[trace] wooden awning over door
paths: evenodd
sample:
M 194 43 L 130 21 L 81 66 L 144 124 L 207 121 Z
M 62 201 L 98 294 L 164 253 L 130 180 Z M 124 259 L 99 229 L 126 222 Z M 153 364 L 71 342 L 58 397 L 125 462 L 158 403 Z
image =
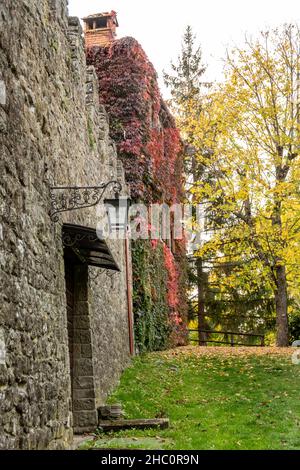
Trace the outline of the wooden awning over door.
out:
M 100 268 L 116 271 L 120 271 L 120 270 L 105 240 L 99 239 L 97 235 L 96 230 L 88 227 L 78 225 L 64 224 L 62 234 L 63 243 L 65 251 L 65 258 L 73 260 L 75 264 L 81 263 Z

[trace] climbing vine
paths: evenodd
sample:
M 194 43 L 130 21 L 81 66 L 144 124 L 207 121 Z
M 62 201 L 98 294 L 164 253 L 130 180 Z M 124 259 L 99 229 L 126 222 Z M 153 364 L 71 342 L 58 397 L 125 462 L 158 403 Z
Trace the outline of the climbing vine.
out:
M 182 194 L 182 167 L 181 144 L 179 132 L 176 127 L 175 122 L 162 99 L 159 90 L 156 71 L 137 41 L 132 38 L 123 38 L 106 47 L 94 47 L 87 50 L 87 62 L 95 67 L 99 82 L 99 91 L 100 101 L 106 106 L 110 119 L 110 128 L 111 136 L 117 145 L 119 155 L 124 165 L 127 180 L 130 184 L 133 198 L 148 202 L 159 201 L 163 199 L 167 202 L 176 202 Z
M 133 271 L 133 303 L 135 319 L 135 340 L 140 352 L 165 349 L 169 344 L 169 339 L 171 331 L 169 317 L 169 311 L 166 299 L 167 285 L 167 271 L 161 269 L 164 259 L 162 244 L 158 244 L 154 248 L 150 241 L 138 240 L 133 243 L 132 249 L 134 270 Z
M 157 81 L 156 71 L 138 42 L 132 38 L 123 38 L 106 47 L 92 47 L 87 50 L 87 63 L 95 67 L 99 82 L 99 96 L 109 115 L 110 121 L 110 134 L 117 146 L 119 156 L 123 163 L 127 181 L 130 185 L 132 200 L 145 203 L 166 203 L 171 205 L 183 201 L 183 169 L 182 146 L 180 135 L 173 118 L 161 97 Z M 185 248 L 177 243 L 174 254 L 163 242 L 153 243 L 149 241 L 141 240 L 133 243 L 134 302 L 136 338 L 140 351 L 162 349 L 170 345 L 184 344 L 186 337 L 185 267 Z

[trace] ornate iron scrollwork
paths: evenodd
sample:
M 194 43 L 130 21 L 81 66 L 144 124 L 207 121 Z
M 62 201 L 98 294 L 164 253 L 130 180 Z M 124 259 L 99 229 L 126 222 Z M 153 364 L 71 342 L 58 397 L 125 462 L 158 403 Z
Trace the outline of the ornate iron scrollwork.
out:
M 98 186 L 83 187 L 75 186 L 63 186 L 59 187 L 53 186 L 50 189 L 51 207 L 50 216 L 53 222 L 58 222 L 59 219 L 58 214 L 64 212 L 82 209 L 92 207 L 100 203 L 106 190 L 111 186 L 114 192 L 119 195 L 122 190 L 122 184 L 118 181 L 115 180 L 104 183 L 102 183 Z
M 88 235 L 84 233 L 85 234 L 74 233 L 76 234 L 67 233 L 63 233 L 63 244 L 65 247 L 69 247 L 71 248 L 75 246 L 80 242 L 85 239 L 86 239 L 90 242 L 95 242 L 99 240 L 99 238 L 90 234 Z

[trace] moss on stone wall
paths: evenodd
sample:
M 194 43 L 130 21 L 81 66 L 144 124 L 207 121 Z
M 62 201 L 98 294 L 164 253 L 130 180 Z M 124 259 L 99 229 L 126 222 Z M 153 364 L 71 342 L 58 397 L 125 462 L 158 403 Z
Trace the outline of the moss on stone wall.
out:
M 142 202 L 148 205 L 152 203 L 164 203 L 170 205 L 183 202 L 183 166 L 182 145 L 179 132 L 174 120 L 160 94 L 156 72 L 139 43 L 134 38 L 122 38 L 105 47 L 88 47 L 87 52 L 87 63 L 94 66 L 99 80 L 99 101 L 105 106 L 110 118 L 110 135 L 116 144 L 119 157 L 123 163 L 127 182 L 130 186 L 132 199 L 136 202 Z M 172 346 L 185 344 L 187 333 L 186 319 L 187 315 L 185 285 L 185 266 L 186 262 L 185 243 L 171 250 L 167 244 L 141 240 L 133 243 L 133 267 L 134 283 L 133 287 L 136 336 L 136 342 L 140 351 L 161 349 Z
M 133 274 L 133 301 L 135 320 L 135 340 L 137 348 L 141 352 L 165 349 L 169 343 L 169 338 L 171 331 L 171 326 L 169 320 L 169 310 L 167 302 L 167 288 L 168 278 L 166 269 L 164 269 L 164 253 L 162 244 L 158 244 L 155 248 L 150 241 L 142 240 L 138 240 L 133 243 L 132 252 L 134 269 Z

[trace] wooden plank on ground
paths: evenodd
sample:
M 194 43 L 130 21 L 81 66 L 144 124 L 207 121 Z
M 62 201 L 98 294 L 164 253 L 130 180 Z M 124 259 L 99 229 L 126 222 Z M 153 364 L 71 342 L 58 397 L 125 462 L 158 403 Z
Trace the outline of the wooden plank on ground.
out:
M 169 427 L 169 418 L 160 418 L 158 419 L 137 419 L 107 420 L 103 421 L 103 420 L 99 421 L 99 426 L 104 432 L 115 431 L 130 429 L 149 429 L 153 428 L 160 429 L 165 429 Z

